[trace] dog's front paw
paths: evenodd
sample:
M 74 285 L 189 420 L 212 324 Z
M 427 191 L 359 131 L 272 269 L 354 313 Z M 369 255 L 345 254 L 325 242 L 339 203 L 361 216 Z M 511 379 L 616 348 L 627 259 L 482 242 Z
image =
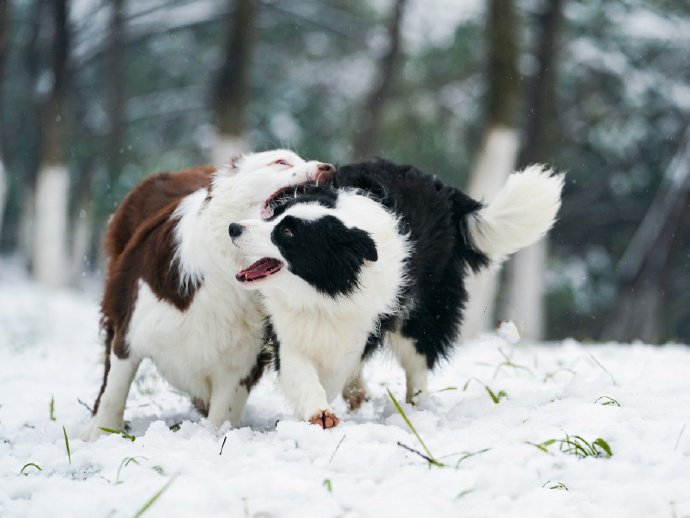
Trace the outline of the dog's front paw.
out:
M 320 426 L 325 429 L 336 427 L 340 422 L 339 418 L 330 410 L 323 410 L 318 412 L 309 418 L 309 422 Z

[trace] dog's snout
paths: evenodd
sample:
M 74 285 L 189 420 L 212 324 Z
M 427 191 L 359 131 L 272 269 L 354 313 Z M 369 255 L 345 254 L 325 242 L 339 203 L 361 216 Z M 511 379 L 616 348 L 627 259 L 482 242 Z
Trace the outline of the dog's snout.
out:
M 229 232 L 230 237 L 233 238 L 239 237 L 242 233 L 244 229 L 244 227 L 236 223 L 231 223 L 228 230 Z
M 316 179 L 319 182 L 327 182 L 332 180 L 335 172 L 335 166 L 329 163 L 321 163 L 317 166 Z

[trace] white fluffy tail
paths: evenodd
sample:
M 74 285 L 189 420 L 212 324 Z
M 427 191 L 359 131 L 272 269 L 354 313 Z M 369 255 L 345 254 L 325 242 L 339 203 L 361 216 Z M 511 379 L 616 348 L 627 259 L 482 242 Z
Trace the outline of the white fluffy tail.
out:
M 492 202 L 468 217 L 468 229 L 474 246 L 489 257 L 492 262 L 499 263 L 513 253 L 535 242 L 547 233 L 554 224 L 561 202 L 561 194 L 564 183 L 564 174 L 552 175 L 552 171 L 541 165 L 532 165 L 522 171 L 510 175 L 505 185 Z

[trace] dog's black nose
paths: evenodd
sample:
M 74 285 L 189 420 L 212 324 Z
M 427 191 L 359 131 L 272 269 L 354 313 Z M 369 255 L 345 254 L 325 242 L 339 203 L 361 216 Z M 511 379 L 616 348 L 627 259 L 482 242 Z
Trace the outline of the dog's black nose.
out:
M 231 223 L 228 230 L 231 238 L 235 238 L 240 236 L 244 230 L 242 226 L 236 223 Z

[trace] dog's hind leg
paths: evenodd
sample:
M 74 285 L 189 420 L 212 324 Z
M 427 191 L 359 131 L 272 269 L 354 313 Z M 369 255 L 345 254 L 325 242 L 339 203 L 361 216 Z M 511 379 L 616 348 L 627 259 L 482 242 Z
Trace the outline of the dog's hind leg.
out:
M 367 391 L 365 382 L 363 377 L 362 368 L 360 367 L 358 371 L 348 382 L 343 391 L 342 395 L 350 411 L 354 411 L 360 408 L 363 402 L 367 400 Z
M 124 426 L 123 416 L 130 387 L 140 363 L 140 359 L 131 357 L 123 358 L 118 358 L 112 351 L 107 363 L 108 368 L 104 379 L 104 383 L 95 409 L 95 413 L 87 427 L 81 434 L 82 440 L 93 441 L 105 432 L 100 428 L 108 428 L 118 430 L 122 430 Z
M 423 394 L 427 391 L 427 386 L 428 364 L 425 356 L 417 352 L 414 340 L 397 333 L 389 333 L 386 338 L 386 342 L 397 358 L 404 370 L 406 375 L 406 401 L 411 404 L 414 403 L 415 398 Z

